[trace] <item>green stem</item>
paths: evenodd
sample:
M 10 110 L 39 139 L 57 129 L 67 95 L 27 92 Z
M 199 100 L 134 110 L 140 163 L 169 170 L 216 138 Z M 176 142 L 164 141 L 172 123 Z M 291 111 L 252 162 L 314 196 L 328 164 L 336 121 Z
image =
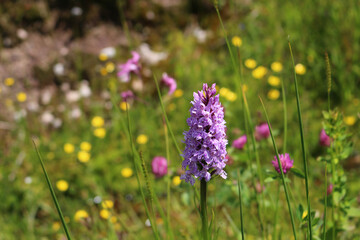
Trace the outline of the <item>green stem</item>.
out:
M 238 179 L 238 190 L 239 196 L 240 210 L 240 214 L 241 230 L 242 240 L 245 240 L 244 234 L 244 230 L 243 215 L 242 198 L 241 190 L 240 177 L 240 171 L 238 171 L 238 177 L 237 175 Z
M 170 156 L 169 145 L 168 130 L 166 124 L 167 123 L 164 123 L 165 141 L 166 150 L 167 164 L 168 168 L 167 179 L 167 234 L 168 239 L 172 239 L 174 238 L 172 233 L 170 221 L 171 197 L 170 192 L 171 194 L 170 187 L 171 180 L 170 171 Z
M 312 225 L 311 212 L 311 208 L 309 196 L 308 170 L 306 157 L 305 144 L 303 126 L 300 103 L 299 93 L 297 81 L 297 78 L 295 70 L 295 64 L 291 46 L 290 42 L 288 42 L 292 60 L 292 62 L 294 70 L 294 78 L 296 95 L 297 105 L 298 117 L 300 129 L 301 143 L 302 148 L 303 164 L 305 175 L 305 181 L 306 193 L 308 212 L 308 224 L 310 236 L 310 240 L 312 240 Z
M 325 161 L 325 192 L 324 209 L 324 217 L 323 234 L 323 240 L 326 240 L 326 224 L 327 208 L 327 164 Z
M 284 81 L 283 79 L 281 80 L 282 84 L 282 97 L 283 103 L 284 119 L 284 138 L 283 149 L 283 153 L 286 153 L 287 139 L 287 108 L 286 95 L 285 90 Z
M 275 213 L 274 222 L 274 226 L 273 239 L 275 240 L 277 236 L 277 228 L 278 212 L 279 204 L 280 188 L 280 183 L 278 183 L 278 188 L 276 202 Z
M 207 184 L 204 178 L 200 182 L 200 210 L 202 222 L 202 234 L 203 240 L 208 240 L 208 227 L 207 210 L 207 198 L 206 194 L 207 190 Z

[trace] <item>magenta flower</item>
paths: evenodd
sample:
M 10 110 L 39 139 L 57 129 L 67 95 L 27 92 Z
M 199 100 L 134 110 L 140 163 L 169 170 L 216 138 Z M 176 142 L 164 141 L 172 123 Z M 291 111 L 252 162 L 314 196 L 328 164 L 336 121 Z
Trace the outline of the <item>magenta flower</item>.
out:
M 237 149 L 238 149 L 242 150 L 247 141 L 247 136 L 245 135 L 242 136 L 233 141 L 232 146 L 233 147 Z
M 327 195 L 328 195 L 332 194 L 333 190 L 333 184 L 330 184 L 327 189 Z
M 152 163 L 152 171 L 157 178 L 163 177 L 163 176 L 167 174 L 168 170 L 167 161 L 164 157 L 160 156 L 157 156 L 153 158 Z
M 293 166 L 293 162 L 295 161 L 291 160 L 291 159 L 288 153 L 284 153 L 286 154 L 281 154 L 279 155 L 280 161 L 282 168 L 284 174 L 286 174 Z M 277 158 L 278 157 L 274 156 L 274 161 L 273 159 L 272 163 L 275 169 L 278 173 L 281 173 L 280 167 L 279 167 Z
M 170 77 L 167 73 L 163 73 L 162 77 L 161 82 L 165 84 L 169 89 L 168 95 L 172 95 L 176 89 L 177 88 L 177 84 L 174 78 Z
M 319 144 L 322 146 L 329 147 L 331 144 L 331 139 L 326 133 L 324 129 L 322 129 L 319 136 Z
M 263 139 L 268 138 L 270 136 L 270 132 L 269 127 L 267 123 L 263 123 L 255 127 L 255 137 L 257 141 L 259 141 Z
M 125 63 L 118 66 L 119 68 L 117 75 L 123 83 L 124 82 L 129 82 L 131 73 L 132 72 L 136 74 L 139 74 L 140 70 L 140 66 L 139 59 L 140 61 L 140 56 L 137 52 L 133 51 L 132 54 L 132 58 L 130 59 Z
M 126 101 L 130 100 L 134 98 L 134 93 L 130 90 L 126 90 L 128 91 L 121 92 L 121 95 L 122 101 Z

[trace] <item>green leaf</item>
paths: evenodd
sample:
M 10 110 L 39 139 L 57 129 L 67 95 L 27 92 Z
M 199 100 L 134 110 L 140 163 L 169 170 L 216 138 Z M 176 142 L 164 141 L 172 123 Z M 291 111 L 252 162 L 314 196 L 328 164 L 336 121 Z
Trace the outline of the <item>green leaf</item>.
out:
M 296 176 L 304 179 L 305 177 L 305 175 L 302 170 L 298 169 L 299 168 L 292 167 L 291 170 L 292 174 L 293 172 L 295 176 L 296 174 Z
M 351 217 L 358 217 L 356 218 L 360 217 L 360 208 L 356 208 L 352 207 L 348 210 L 348 216 Z

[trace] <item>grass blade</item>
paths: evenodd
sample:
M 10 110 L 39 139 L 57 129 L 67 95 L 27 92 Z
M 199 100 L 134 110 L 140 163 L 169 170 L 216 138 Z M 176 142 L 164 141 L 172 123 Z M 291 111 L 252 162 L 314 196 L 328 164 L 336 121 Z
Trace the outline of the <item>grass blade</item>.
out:
M 51 195 L 56 207 L 58 213 L 63 227 L 66 235 L 67 239 L 70 240 L 72 239 L 64 219 L 60 206 L 57 200 L 56 196 L 49 178 L 46 170 L 40 153 L 34 140 L 35 139 L 32 139 L 33 143 L 34 146 L 39 160 L 47 182 Z
M 244 229 L 243 216 L 242 199 L 241 189 L 240 180 L 240 172 L 239 170 L 237 174 L 238 180 L 238 190 L 239 196 L 240 210 L 240 214 L 241 230 L 242 240 L 245 240 L 244 233 Z

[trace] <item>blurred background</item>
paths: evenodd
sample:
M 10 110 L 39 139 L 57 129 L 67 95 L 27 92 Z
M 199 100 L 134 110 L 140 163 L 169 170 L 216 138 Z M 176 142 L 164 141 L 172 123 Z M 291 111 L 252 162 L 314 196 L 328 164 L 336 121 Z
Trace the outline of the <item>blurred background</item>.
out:
M 154 156 L 166 156 L 164 124 L 153 78 L 153 73 L 160 80 L 163 73 L 167 73 L 177 81 L 177 90 L 169 96 L 167 87 L 162 85 L 163 99 L 176 138 L 182 150 L 183 131 L 187 129 L 186 120 L 193 92 L 201 89 L 203 83 L 217 83 L 226 113 L 230 154 L 233 164 L 227 167 L 229 179 L 223 182 L 216 180 L 209 187 L 210 202 L 217 211 L 221 239 L 237 239 L 237 233 L 229 220 L 233 219 L 238 226 L 238 212 L 236 172 L 240 168 L 244 191 L 245 216 L 256 213 L 246 153 L 232 148 L 231 142 L 245 132 L 240 99 L 235 90 L 236 75 L 232 67 L 224 35 L 212 1 L 143 0 L 61 0 L 2 0 L 0 6 L 0 239 L 64 239 L 64 234 L 30 138 L 36 137 L 50 177 L 74 239 L 147 239 L 152 237 L 136 182 L 129 145 L 122 124 L 126 107 L 120 96 L 121 92 L 131 90 L 135 96 L 128 102 L 137 149 L 142 151 L 149 170 Z M 232 49 L 239 49 L 243 71 L 243 83 L 248 99 L 254 124 L 265 122 L 258 96 L 265 100 L 279 147 L 283 146 L 283 106 L 280 80 L 284 82 L 288 104 L 288 138 L 287 147 L 298 168 L 302 168 L 300 142 L 293 82 L 293 70 L 288 44 L 289 38 L 293 49 L 300 90 L 310 170 L 312 203 L 318 214 L 324 209 L 321 203 L 324 167 L 317 159 L 327 151 L 319 145 L 319 134 L 322 127 L 322 111 L 327 110 L 327 88 L 325 54 L 329 54 L 332 77 L 331 107 L 339 111 L 353 143 L 352 153 L 341 164 L 347 177 L 347 195 L 355 207 L 359 207 L 360 201 L 358 178 L 360 163 L 359 150 L 360 56 L 360 3 L 356 0 L 343 1 L 309 0 L 285 2 L 270 0 L 231 0 L 217 2 Z M 171 217 L 176 239 L 194 239 L 198 217 L 194 206 L 192 189 L 189 184 L 180 182 L 181 160 L 170 140 L 170 162 L 168 173 L 171 183 Z M 132 75 L 129 82 L 122 82 L 117 75 L 120 65 L 132 57 L 132 50 L 140 53 L 141 71 Z M 258 145 L 263 170 L 272 170 L 273 149 L 268 138 Z M 150 176 L 157 196 L 165 210 L 167 177 Z M 293 181 L 294 208 L 301 204 L 306 205 L 303 181 Z M 359 221 L 351 218 L 347 223 L 348 231 L 342 239 L 354 239 L 359 236 Z M 248 239 L 259 239 L 258 223 L 249 216 L 247 229 Z M 270 234 L 273 199 L 268 198 L 265 218 Z M 285 229 L 282 239 L 289 239 L 291 232 L 288 222 L 280 222 L 279 229 Z M 267 183 L 265 190 L 269 196 L 276 191 L 275 183 Z M 162 216 L 155 215 L 161 232 L 164 227 Z M 280 63 L 282 69 L 274 67 L 273 62 Z M 289 218 L 284 210 L 284 218 Z

